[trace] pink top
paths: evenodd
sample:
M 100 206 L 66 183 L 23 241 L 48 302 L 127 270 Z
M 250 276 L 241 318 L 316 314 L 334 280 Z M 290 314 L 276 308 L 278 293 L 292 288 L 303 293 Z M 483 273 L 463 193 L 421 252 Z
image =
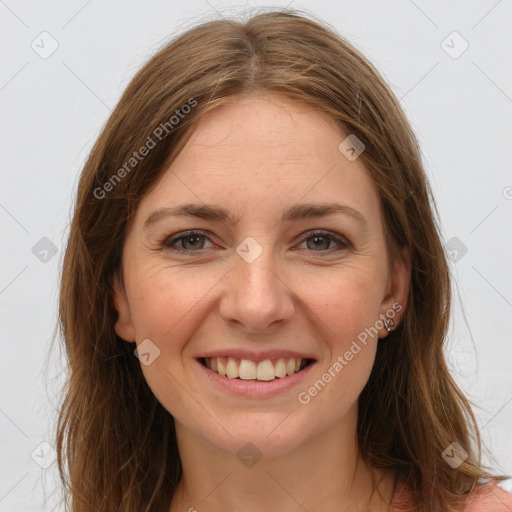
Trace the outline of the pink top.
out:
M 471 493 L 463 512 L 512 512 L 512 494 L 508 493 L 497 485 L 496 481 L 491 480 L 479 486 Z M 407 487 L 403 481 L 399 481 L 392 504 L 392 512 L 406 512 L 414 510 L 414 506 L 411 494 Z

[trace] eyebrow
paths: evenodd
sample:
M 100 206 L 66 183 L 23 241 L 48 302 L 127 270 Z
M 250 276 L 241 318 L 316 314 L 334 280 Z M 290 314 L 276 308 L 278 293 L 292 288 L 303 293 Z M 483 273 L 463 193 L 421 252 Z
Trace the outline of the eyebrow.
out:
M 194 217 L 212 221 L 218 221 L 235 224 L 239 223 L 239 218 L 232 215 L 229 211 L 222 207 L 211 204 L 201 204 L 187 203 L 173 207 L 161 207 L 151 213 L 146 220 L 144 224 L 143 229 L 147 228 L 161 219 L 170 216 L 181 216 Z M 337 213 L 350 217 L 359 222 L 363 227 L 367 228 L 367 223 L 363 215 L 357 210 L 347 205 L 336 203 L 306 203 L 298 205 L 294 205 L 284 212 L 281 217 L 281 223 L 301 220 L 305 218 L 318 218 Z

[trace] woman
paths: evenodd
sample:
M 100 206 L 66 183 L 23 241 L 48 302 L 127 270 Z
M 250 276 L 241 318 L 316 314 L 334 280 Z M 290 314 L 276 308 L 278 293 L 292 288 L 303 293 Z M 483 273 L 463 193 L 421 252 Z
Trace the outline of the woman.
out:
M 324 25 L 291 10 L 256 15 L 245 23 L 225 20 L 208 22 L 186 32 L 156 54 L 133 78 L 95 145 L 83 170 L 63 269 L 60 316 L 71 371 L 57 431 L 59 466 L 71 511 L 152 511 L 283 510 L 403 511 L 512 510 L 512 498 L 480 464 L 480 438 L 469 404 L 447 371 L 443 348 L 450 311 L 450 279 L 417 142 L 398 102 L 374 67 L 353 47 Z

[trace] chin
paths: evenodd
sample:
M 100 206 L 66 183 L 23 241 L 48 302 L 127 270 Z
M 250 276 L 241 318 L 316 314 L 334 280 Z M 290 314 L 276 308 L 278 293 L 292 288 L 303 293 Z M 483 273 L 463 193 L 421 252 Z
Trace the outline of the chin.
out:
M 218 449 L 236 456 L 241 459 L 245 456 L 250 456 L 258 458 L 273 458 L 288 454 L 298 448 L 310 438 L 314 436 L 314 432 L 308 432 L 307 426 L 311 427 L 311 420 L 304 424 L 292 417 L 299 412 L 294 412 L 287 417 L 287 413 L 258 413 L 244 413 L 244 418 L 235 418 L 225 424 L 226 430 L 213 424 L 210 431 L 201 433 L 205 440 Z

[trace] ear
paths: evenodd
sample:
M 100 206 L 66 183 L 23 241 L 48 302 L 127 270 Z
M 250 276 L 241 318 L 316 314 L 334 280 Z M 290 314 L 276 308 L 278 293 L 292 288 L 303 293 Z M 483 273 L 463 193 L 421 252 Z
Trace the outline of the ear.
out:
M 121 283 L 117 271 L 114 276 L 113 285 L 113 295 L 114 305 L 117 312 L 117 319 L 115 323 L 115 331 L 118 336 L 128 342 L 135 342 L 136 337 L 135 334 L 135 329 L 132 322 L 131 314 L 124 287 Z
M 383 319 L 387 316 L 393 320 L 392 330 L 396 329 L 404 315 L 407 304 L 411 275 L 411 260 L 409 251 L 407 247 L 402 247 L 397 255 L 394 264 L 387 281 L 385 297 L 381 305 L 381 318 Z M 388 335 L 387 329 L 384 327 L 382 338 Z

